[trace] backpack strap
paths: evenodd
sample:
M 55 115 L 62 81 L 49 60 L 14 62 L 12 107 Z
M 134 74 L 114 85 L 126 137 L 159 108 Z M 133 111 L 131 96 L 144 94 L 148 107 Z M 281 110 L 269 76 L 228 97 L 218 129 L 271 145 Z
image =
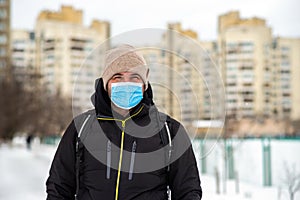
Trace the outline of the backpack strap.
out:
M 83 144 L 80 138 L 81 135 L 84 129 L 84 128 L 91 116 L 90 113 L 85 119 L 82 125 L 81 126 L 76 139 L 76 160 L 75 164 L 76 164 L 75 168 L 76 178 L 76 187 L 75 200 L 77 200 L 78 192 L 79 192 L 80 174 L 80 165 L 83 153 Z
M 171 122 L 170 121 L 170 117 L 163 113 L 159 113 L 159 119 L 160 123 L 163 123 L 163 126 L 159 133 L 164 147 L 167 145 L 166 150 L 166 155 L 167 171 L 171 170 L 170 169 L 170 164 L 172 153 L 173 144 L 172 143 L 172 135 L 170 131 Z
M 166 150 L 166 155 L 167 171 L 171 170 L 170 169 L 170 165 L 172 152 L 172 147 L 173 147 L 172 143 L 172 139 L 169 126 L 167 120 L 165 123 L 164 121 L 164 126 L 160 132 L 160 136 L 164 147 L 165 146 L 167 145 Z
M 161 129 L 159 133 L 163 144 L 164 148 L 166 148 L 165 153 L 166 162 L 167 168 L 166 166 L 167 176 L 167 190 L 168 200 L 171 199 L 171 191 L 169 185 L 169 173 L 170 169 L 171 159 L 173 148 L 173 146 L 172 141 L 173 137 L 170 130 L 171 125 L 170 118 L 170 117 L 162 113 L 159 113 L 159 116 L 160 122 L 164 124 L 163 128 Z

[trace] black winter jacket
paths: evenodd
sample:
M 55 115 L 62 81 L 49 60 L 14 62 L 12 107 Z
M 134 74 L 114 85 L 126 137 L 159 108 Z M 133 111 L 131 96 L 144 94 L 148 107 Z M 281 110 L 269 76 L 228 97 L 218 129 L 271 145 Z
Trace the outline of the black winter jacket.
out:
M 124 200 L 167 200 L 167 185 L 171 191 L 172 200 L 201 200 L 202 194 L 197 166 L 191 144 L 186 132 L 179 122 L 163 114 L 158 112 L 152 100 L 152 92 L 150 84 L 144 95 L 142 102 L 132 110 L 128 116 L 124 117 L 113 112 L 110 105 L 111 103 L 107 93 L 103 88 L 103 83 L 101 79 L 96 84 L 96 91 L 92 98 L 95 108 L 74 118 L 64 134 L 58 147 L 50 170 L 50 174 L 46 183 L 47 187 L 47 200 L 63 200 L 75 199 L 76 189 L 76 159 L 77 137 L 79 132 L 83 146 L 80 154 L 79 176 L 79 188 L 77 196 L 78 200 L 111 200 L 115 199 Z M 165 127 L 166 120 L 172 137 L 172 151 L 170 160 L 168 156 L 168 141 L 163 142 L 162 131 Z

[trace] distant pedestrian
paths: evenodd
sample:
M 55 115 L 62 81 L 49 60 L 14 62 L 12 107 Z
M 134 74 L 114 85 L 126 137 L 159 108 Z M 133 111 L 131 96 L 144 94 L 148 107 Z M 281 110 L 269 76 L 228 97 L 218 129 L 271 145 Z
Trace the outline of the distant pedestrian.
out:
M 95 93 L 92 98 L 95 109 L 86 112 L 74 118 L 62 138 L 54 158 L 47 183 L 47 200 L 69 199 L 88 200 L 167 200 L 171 190 L 172 200 L 199 200 L 203 197 L 197 165 L 189 137 L 181 124 L 166 114 L 159 112 L 154 104 L 151 86 L 148 80 L 148 67 L 143 57 L 133 46 L 123 45 L 107 52 L 105 59 L 105 68 L 101 78 L 96 81 Z
M 26 138 L 26 145 L 28 150 L 31 150 L 31 144 L 33 139 L 33 135 L 31 134 L 29 134 Z

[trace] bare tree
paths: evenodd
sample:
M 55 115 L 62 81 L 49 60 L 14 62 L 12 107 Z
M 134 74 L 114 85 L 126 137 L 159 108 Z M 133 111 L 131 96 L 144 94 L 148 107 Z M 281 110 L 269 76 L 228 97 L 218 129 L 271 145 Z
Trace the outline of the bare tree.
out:
M 286 162 L 284 165 L 285 175 L 283 181 L 285 185 L 288 189 L 290 200 L 294 200 L 295 193 L 298 191 L 300 191 L 300 172 L 297 172 L 296 169 L 295 165 L 293 165 L 290 167 Z
M 41 119 L 39 120 L 42 125 L 43 123 L 43 129 L 45 130 L 40 130 L 41 133 L 43 131 L 44 135 L 60 135 L 66 128 L 66 127 L 70 122 L 72 118 L 72 115 L 71 100 L 63 97 L 59 94 L 57 94 L 49 97 L 48 97 L 46 102 L 44 102 L 44 106 L 43 107 L 44 109 L 42 113 L 43 120 Z
M 59 135 L 66 127 L 72 117 L 71 101 L 58 94 L 54 95 L 47 95 L 44 87 L 33 87 L 39 83 L 34 81 L 32 89 L 26 89 L 21 83 L 14 79 L 9 80 L 11 81 L 2 80 L 0 83 L 0 138 L 7 140 L 12 139 L 15 134 L 19 132 L 25 132 L 41 136 L 46 135 Z
M 25 100 L 24 98 L 27 96 L 19 83 L 12 81 L 2 80 L 0 84 L 0 97 L 1 95 L 0 102 L 0 136 L 5 139 L 11 139 L 14 133 L 18 131 L 19 131 L 19 127 L 22 122 L 21 123 L 22 114 L 23 110 L 21 109 L 23 104 Z

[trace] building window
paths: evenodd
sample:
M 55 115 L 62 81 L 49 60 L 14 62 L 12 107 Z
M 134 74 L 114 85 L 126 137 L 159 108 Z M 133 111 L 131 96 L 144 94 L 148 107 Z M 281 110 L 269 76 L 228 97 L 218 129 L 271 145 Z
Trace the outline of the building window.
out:
M 47 55 L 47 59 L 52 60 L 54 59 L 54 55 Z
M 229 42 L 226 44 L 227 48 L 237 48 L 238 44 L 233 42 Z
M 252 42 L 241 42 L 240 45 L 243 46 L 248 46 L 253 47 L 254 46 Z
M 7 39 L 6 35 L 2 34 L 0 36 L 0 44 L 6 44 L 7 43 Z
M 30 32 L 29 35 L 30 40 L 33 41 L 35 40 L 35 33 L 34 32 Z
M 6 24 L 2 22 L 0 22 L 0 31 L 5 31 L 6 29 Z
M 280 88 L 285 89 L 290 89 L 290 85 L 288 84 L 284 84 L 280 86 L 282 87 Z
M 286 60 L 281 62 L 281 66 L 289 66 L 290 62 L 289 64 L 289 61 Z
M 0 18 L 6 18 L 7 16 L 7 11 L 4 9 L 0 9 Z
M 6 66 L 6 62 L 4 61 L 0 61 L 0 69 L 3 68 L 7 67 Z
M 289 49 L 290 51 L 289 47 L 283 46 L 281 48 L 282 53 L 285 54 L 289 53 Z
M 6 50 L 7 52 L 6 48 L 0 48 L 0 56 L 3 56 L 1 57 L 6 56 Z

